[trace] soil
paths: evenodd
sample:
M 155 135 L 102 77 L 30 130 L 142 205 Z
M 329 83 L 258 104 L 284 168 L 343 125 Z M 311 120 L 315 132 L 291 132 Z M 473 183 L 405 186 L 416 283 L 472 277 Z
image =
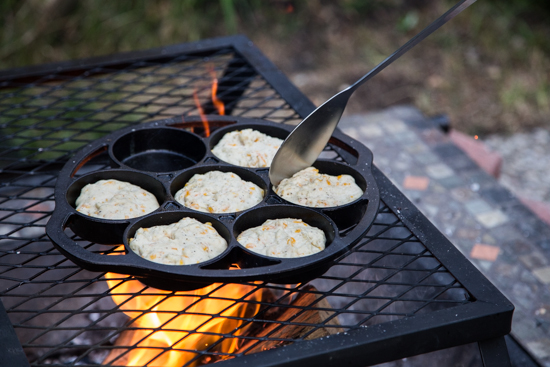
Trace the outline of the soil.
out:
M 479 25 L 478 30 L 471 24 L 479 21 L 489 9 L 476 3 L 433 34 L 355 92 L 346 110 L 346 114 L 364 113 L 398 104 L 413 104 L 427 115 L 446 114 L 450 117 L 452 127 L 468 134 L 485 136 L 491 133 L 513 133 L 550 125 L 550 64 L 548 55 L 529 45 L 521 36 L 512 34 L 510 40 L 494 40 L 500 36 L 497 24 Z M 362 19 L 356 14 L 342 14 L 341 9 L 324 4 L 318 12 L 309 12 L 310 19 L 289 32 L 287 27 L 245 32 L 255 43 L 292 81 L 305 94 L 317 105 L 358 79 L 451 6 L 437 1 L 418 1 L 398 11 L 375 10 L 368 19 Z M 404 19 L 413 14 L 418 20 L 415 26 L 403 30 Z

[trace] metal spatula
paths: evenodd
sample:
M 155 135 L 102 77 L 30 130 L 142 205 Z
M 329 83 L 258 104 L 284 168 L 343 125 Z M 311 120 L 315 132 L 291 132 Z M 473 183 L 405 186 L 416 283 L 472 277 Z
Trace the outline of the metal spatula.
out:
M 354 91 L 432 33 L 477 0 L 462 0 L 415 36 L 351 86 L 336 94 L 316 109 L 309 115 L 293 130 L 280 147 L 272 162 L 269 173 L 271 183 L 275 186 L 279 184 L 281 180 L 290 177 L 297 172 L 312 165 L 325 147 L 338 123 L 350 97 Z

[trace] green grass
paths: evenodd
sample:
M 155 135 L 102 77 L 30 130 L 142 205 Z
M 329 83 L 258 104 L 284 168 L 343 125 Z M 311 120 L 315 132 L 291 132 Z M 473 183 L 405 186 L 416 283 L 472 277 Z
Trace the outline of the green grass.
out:
M 455 2 L 446 0 L 428 0 L 411 2 L 404 0 L 316 0 L 312 1 L 262 0 L 181 0 L 121 1 L 99 0 L 76 1 L 70 0 L 5 0 L 0 3 L 0 69 L 137 50 L 243 32 L 288 75 L 307 74 L 310 79 L 303 91 L 317 103 L 337 91 L 338 87 L 367 71 Z M 447 112 L 460 130 L 468 132 L 511 132 L 549 123 L 550 66 L 550 0 L 479 0 L 474 5 L 429 38 L 419 47 L 390 68 L 373 84 L 382 91 L 361 106 L 357 105 L 357 112 L 385 107 L 388 100 L 382 100 L 380 96 L 393 93 L 392 88 L 409 91 L 405 97 L 395 97 L 396 102 L 412 102 L 427 114 Z M 140 118 L 138 113 L 127 117 L 135 120 Z M 13 110 L 9 113 L 26 113 Z

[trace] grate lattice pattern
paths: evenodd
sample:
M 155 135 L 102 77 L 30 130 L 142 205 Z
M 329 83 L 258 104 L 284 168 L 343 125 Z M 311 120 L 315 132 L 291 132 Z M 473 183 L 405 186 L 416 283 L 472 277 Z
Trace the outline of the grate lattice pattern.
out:
M 217 284 L 194 293 L 160 291 L 147 287 L 130 277 L 82 270 L 57 252 L 45 234 L 45 226 L 54 207 L 53 194 L 58 169 L 73 153 L 87 143 L 117 129 L 138 123 L 199 113 L 192 94 L 197 93 L 205 112 L 215 112 L 208 101 L 214 74 L 219 80 L 218 97 L 224 100 L 227 113 L 239 116 L 268 119 L 283 123 L 297 123 L 300 116 L 239 56 L 229 48 L 207 55 L 187 55 L 132 63 L 123 67 L 97 66 L 76 75 L 50 74 L 28 83 L 4 82 L 0 84 L 0 145 L 0 296 L 19 338 L 32 365 L 131 365 L 136 353 L 149 352 L 142 365 L 164 365 L 169 360 L 187 366 L 207 363 L 276 347 L 283 344 L 351 330 L 443 308 L 447 308 L 471 302 L 468 293 L 383 203 L 380 208 L 375 223 L 369 232 L 351 252 L 336 260 L 329 272 L 309 284 L 283 285 L 252 283 L 240 285 Z M 116 247 L 85 242 L 75 237 L 87 250 L 116 253 Z M 106 164 L 100 155 L 79 172 L 100 168 Z M 337 150 L 328 147 L 323 158 L 346 160 Z M 224 328 L 210 327 L 223 320 Z

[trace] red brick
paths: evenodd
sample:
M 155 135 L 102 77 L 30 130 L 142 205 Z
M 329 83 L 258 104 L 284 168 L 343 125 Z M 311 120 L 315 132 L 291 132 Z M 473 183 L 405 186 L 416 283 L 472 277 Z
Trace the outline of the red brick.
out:
M 500 248 L 496 246 L 481 244 L 477 243 L 479 244 L 475 244 L 470 254 L 471 257 L 475 259 L 484 260 L 494 262 L 497 258 L 500 251 Z
M 550 203 L 541 202 L 521 197 L 519 197 L 522 203 L 526 206 L 543 221 L 550 225 Z
M 497 179 L 500 175 L 502 164 L 502 158 L 498 153 L 492 152 L 488 149 L 482 141 L 477 140 L 472 137 L 452 129 L 449 135 L 452 142 L 461 149 L 479 166 L 486 172 Z
M 428 186 L 430 181 L 428 177 L 420 176 L 408 176 L 404 178 L 403 187 L 406 189 L 422 191 L 426 190 Z

